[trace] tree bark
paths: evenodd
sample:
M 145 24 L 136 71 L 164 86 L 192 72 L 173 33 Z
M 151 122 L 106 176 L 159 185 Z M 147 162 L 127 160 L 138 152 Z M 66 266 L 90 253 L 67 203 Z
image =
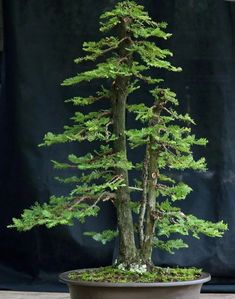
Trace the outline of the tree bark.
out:
M 148 148 L 146 148 L 145 159 L 144 158 L 143 169 L 142 179 L 143 181 L 143 189 L 141 201 L 140 205 L 139 222 L 139 236 L 140 248 L 143 248 L 144 242 L 144 237 L 145 221 L 147 204 L 148 192 L 148 185 L 149 177 L 148 179 L 149 173 L 149 153 Z
M 141 242 L 140 254 L 142 259 L 144 263 L 151 267 L 152 265 L 152 257 L 153 243 L 155 235 L 156 223 L 155 213 L 156 209 L 156 199 L 157 185 L 159 174 L 157 163 L 159 152 L 160 154 L 160 149 L 156 149 L 156 142 L 152 136 L 149 136 L 149 142 L 146 148 L 146 157 L 145 166 L 147 170 L 147 198 L 145 199 L 146 203 L 146 210 L 144 230 L 144 236 L 142 244 Z M 154 108 L 155 119 L 152 119 L 149 124 L 151 126 L 155 126 L 157 123 L 161 113 L 162 109 L 162 105 L 155 103 Z M 157 131 L 156 134 L 160 134 Z
M 125 186 L 118 188 L 117 193 L 116 205 L 118 226 L 119 230 L 119 255 L 118 262 L 128 265 L 135 261 L 137 252 L 135 241 L 133 220 L 130 202 L 128 171 L 123 169 L 116 169 L 116 173 L 123 178 Z M 129 77 L 120 76 L 113 82 L 112 91 L 112 103 L 113 125 L 113 131 L 117 138 L 114 142 L 114 152 L 121 152 L 127 160 L 126 138 L 125 134 L 126 126 L 126 104 L 128 95 Z M 120 59 L 124 63 L 131 64 L 131 60 L 130 53 L 126 50 L 128 39 L 120 45 L 119 52 Z M 126 27 L 127 23 L 130 19 L 124 19 L 120 25 L 119 32 L 119 38 L 122 39 L 128 37 Z
M 151 148 L 153 143 L 150 137 L 150 142 L 147 146 L 148 166 L 148 189 L 146 209 L 145 230 L 144 236 L 144 240 L 141 247 L 141 257 L 144 263 L 148 265 L 152 265 L 152 253 L 153 243 L 155 232 L 156 221 L 154 217 L 155 208 L 156 204 L 156 188 L 158 176 L 157 161 L 157 156 L 158 154 L 156 150 Z

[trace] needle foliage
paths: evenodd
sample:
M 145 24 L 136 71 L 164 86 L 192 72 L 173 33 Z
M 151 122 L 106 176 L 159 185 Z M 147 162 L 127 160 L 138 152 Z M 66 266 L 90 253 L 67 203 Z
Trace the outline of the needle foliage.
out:
M 172 36 L 166 32 L 167 23 L 153 21 L 143 7 L 132 1 L 122 1 L 117 3 L 113 10 L 103 13 L 100 18 L 101 40 L 83 43 L 84 56 L 75 59 L 75 63 L 88 65 L 85 70 L 65 80 L 61 85 L 68 86 L 95 82 L 100 82 L 100 87 L 95 94 L 84 96 L 77 96 L 66 101 L 74 105 L 76 111 L 72 118 L 73 123 L 64 127 L 61 133 L 46 133 L 42 146 L 50 146 L 55 144 L 87 141 L 94 144 L 94 150 L 82 156 L 73 153 L 68 155 L 67 161 L 53 161 L 54 168 L 62 171 L 71 169 L 71 176 L 56 178 L 62 183 L 71 184 L 71 192 L 66 196 L 52 196 L 48 203 L 36 204 L 25 210 L 19 219 L 14 218 L 11 226 L 21 231 L 27 231 L 38 225 L 44 225 L 49 228 L 59 225 L 73 225 L 74 218 L 83 223 L 87 217 L 97 216 L 104 201 L 111 201 L 116 208 L 118 227 L 117 231 L 108 230 L 101 232 L 94 231 L 85 233 L 103 244 L 119 236 L 119 255 L 117 263 L 120 269 L 129 269 L 135 265 L 147 265 L 147 269 L 152 263 L 152 251 L 155 246 L 172 254 L 179 249 L 188 247 L 185 238 L 181 239 L 179 235 L 199 238 L 203 234 L 209 237 L 221 237 L 228 226 L 222 221 L 214 223 L 184 213 L 177 205 L 179 201 L 184 200 L 193 189 L 184 182 L 179 181 L 175 173 L 186 170 L 206 171 L 206 158 L 195 159 L 193 153 L 194 146 L 205 146 L 208 141 L 204 138 L 197 138 L 192 132 L 194 121 L 189 114 L 180 114 L 177 109 L 179 102 L 175 93 L 167 87 L 163 78 L 155 75 L 160 73 L 153 70 L 161 70 L 161 75 L 166 71 L 180 73 L 181 68 L 173 66 L 170 61 L 172 54 L 170 50 L 159 47 L 159 40 L 166 40 Z M 139 159 L 139 163 L 133 162 L 131 154 L 127 157 L 127 149 L 131 151 L 140 148 L 144 154 Z M 133 129 L 126 126 L 126 118 L 131 114 L 135 117 L 136 125 Z M 140 100 L 138 91 L 148 86 L 149 95 Z M 132 171 L 139 173 L 136 184 L 130 184 L 129 178 Z M 103 101 L 108 108 L 92 111 L 94 103 L 103 108 Z M 82 112 L 85 105 L 90 107 L 89 113 Z M 135 100 L 134 104 L 127 103 L 129 97 Z M 133 213 L 137 213 L 137 223 Z

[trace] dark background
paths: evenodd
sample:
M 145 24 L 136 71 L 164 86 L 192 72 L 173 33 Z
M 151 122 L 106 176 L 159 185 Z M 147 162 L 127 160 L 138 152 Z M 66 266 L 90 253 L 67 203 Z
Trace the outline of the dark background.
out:
M 96 1 L 92 0 L 5 0 L 4 8 L 5 45 L 1 68 L 0 136 L 1 140 L 0 153 L 0 285 L 0 289 L 54 291 L 65 290 L 65 287 L 57 282 L 57 274 L 68 269 L 91 267 L 110 264 L 115 255 L 115 243 L 110 243 L 105 247 L 82 235 L 84 230 L 94 229 L 94 224 L 97 231 L 115 226 L 115 214 L 111 205 L 107 204 L 98 219 L 90 219 L 86 224 L 69 227 L 59 227 L 49 230 L 38 228 L 26 233 L 19 233 L 5 228 L 14 216 L 19 216 L 23 208 L 28 207 L 36 201 L 43 202 L 52 194 L 66 192 L 67 187 L 59 185 L 53 178 L 55 174 L 50 163 L 51 159 L 63 160 L 68 152 L 85 153 L 88 147 L 87 143 L 83 145 L 56 146 L 44 149 L 37 147 L 46 131 L 59 132 L 72 112 L 72 108 L 63 101 L 73 95 L 80 95 L 86 91 L 95 88 L 95 83 L 78 87 L 65 88 L 60 86 L 62 80 L 76 73 L 79 69 L 73 63 L 73 59 L 81 54 L 81 42 L 99 38 L 98 25 L 98 17 L 103 11 L 112 7 L 117 1 L 111 0 Z M 229 223 L 229 230 L 222 239 L 210 239 L 203 237 L 199 241 L 190 239 L 191 247 L 171 255 L 158 251 L 154 253 L 155 262 L 161 264 L 202 267 L 213 275 L 214 279 L 206 290 L 230 292 L 235 290 L 235 216 L 235 65 L 235 4 L 218 0 L 142 0 L 154 19 L 167 21 L 174 37 L 164 45 L 175 53 L 172 63 L 183 67 L 183 72 L 179 74 L 167 74 L 167 80 L 169 87 L 176 91 L 182 102 L 182 110 L 190 112 L 198 124 L 195 132 L 210 139 L 207 149 L 196 151 L 196 155 L 203 154 L 207 157 L 209 171 L 203 174 L 183 173 L 184 178 L 195 190 L 183 204 L 184 211 L 215 221 L 222 219 Z

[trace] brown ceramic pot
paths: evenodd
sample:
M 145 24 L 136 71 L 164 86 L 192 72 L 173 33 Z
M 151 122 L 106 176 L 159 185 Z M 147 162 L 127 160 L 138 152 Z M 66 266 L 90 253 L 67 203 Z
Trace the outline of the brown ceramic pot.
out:
M 86 282 L 82 281 L 72 280 L 68 278 L 68 274 L 75 271 L 69 271 L 63 273 L 59 276 L 61 281 L 67 284 L 69 288 L 70 292 L 71 299 L 199 299 L 201 288 L 203 283 L 208 282 L 211 278 L 208 273 L 203 273 L 200 278 L 195 280 L 189 281 L 176 282 L 162 283 L 116 283 L 94 282 Z M 83 270 L 75 270 L 78 271 L 85 271 Z

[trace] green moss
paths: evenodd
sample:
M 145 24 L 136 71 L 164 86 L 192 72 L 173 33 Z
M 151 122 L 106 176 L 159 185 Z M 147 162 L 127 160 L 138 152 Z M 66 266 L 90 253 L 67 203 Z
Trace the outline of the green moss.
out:
M 108 282 L 125 283 L 136 282 L 145 283 L 162 282 L 166 282 L 183 281 L 196 279 L 200 277 L 202 270 L 195 268 L 168 268 L 154 267 L 152 271 L 143 273 L 138 273 L 131 271 L 125 270 L 121 270 L 112 266 L 108 266 L 110 267 L 105 267 L 93 270 L 88 270 L 81 272 L 77 271 L 71 272 L 68 276 L 69 279 L 74 280 L 86 281 L 99 282 Z

